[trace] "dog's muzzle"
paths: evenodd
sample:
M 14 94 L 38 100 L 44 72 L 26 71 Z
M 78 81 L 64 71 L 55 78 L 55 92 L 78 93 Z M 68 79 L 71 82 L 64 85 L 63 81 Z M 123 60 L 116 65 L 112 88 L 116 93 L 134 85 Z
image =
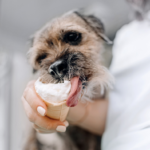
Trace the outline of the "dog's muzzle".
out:
M 62 82 L 65 80 L 70 80 L 74 77 L 79 77 L 82 82 L 83 82 L 87 81 L 90 72 L 87 71 L 87 69 L 92 70 L 85 66 L 90 66 L 87 64 L 86 57 L 80 52 L 72 52 L 66 51 L 65 53 L 54 62 L 52 64 L 48 64 L 50 65 L 48 68 L 48 72 L 53 78 L 56 82 L 64 83 Z

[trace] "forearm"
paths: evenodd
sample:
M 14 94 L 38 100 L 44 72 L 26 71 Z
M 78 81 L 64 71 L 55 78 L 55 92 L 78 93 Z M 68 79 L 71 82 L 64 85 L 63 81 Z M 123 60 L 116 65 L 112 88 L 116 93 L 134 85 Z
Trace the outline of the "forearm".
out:
M 103 132 L 105 127 L 106 117 L 107 113 L 108 101 L 106 100 L 98 100 L 92 103 L 84 104 L 80 103 L 75 107 L 70 108 L 69 115 L 68 113 L 67 120 L 72 123 L 83 128 L 99 135 L 102 135 Z

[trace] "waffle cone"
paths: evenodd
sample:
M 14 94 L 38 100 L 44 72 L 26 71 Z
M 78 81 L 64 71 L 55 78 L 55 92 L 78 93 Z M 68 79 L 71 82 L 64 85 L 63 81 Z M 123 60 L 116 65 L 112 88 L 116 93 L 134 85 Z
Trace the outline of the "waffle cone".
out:
M 64 121 L 66 119 L 69 109 L 70 108 L 66 105 L 66 101 L 65 101 L 58 103 L 51 103 L 47 101 L 43 100 L 47 106 L 47 114 L 46 115 L 51 118 L 54 119 L 61 120 L 59 121 Z

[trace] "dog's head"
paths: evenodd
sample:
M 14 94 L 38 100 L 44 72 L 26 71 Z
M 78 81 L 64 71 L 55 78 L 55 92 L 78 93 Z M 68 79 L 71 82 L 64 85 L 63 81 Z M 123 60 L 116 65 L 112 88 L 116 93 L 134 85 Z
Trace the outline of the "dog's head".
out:
M 74 96 L 80 94 L 76 94 L 82 89 L 86 89 L 86 97 L 92 97 L 92 91 L 95 87 L 95 85 L 101 86 L 101 90 L 103 86 L 108 85 L 108 73 L 106 69 L 101 65 L 100 60 L 100 53 L 102 46 L 102 41 L 109 42 L 108 38 L 104 35 L 104 28 L 102 22 L 97 18 L 92 15 L 88 16 L 83 15 L 76 11 L 67 13 L 60 17 L 53 20 L 47 24 L 40 30 L 36 33 L 33 40 L 33 44 L 28 53 L 30 62 L 35 70 L 39 70 L 41 74 L 40 74 L 42 82 L 47 83 L 51 82 L 55 83 L 62 82 L 65 80 L 71 80 L 74 90 L 72 91 Z M 75 106 L 75 101 L 71 104 L 67 104 L 70 106 Z

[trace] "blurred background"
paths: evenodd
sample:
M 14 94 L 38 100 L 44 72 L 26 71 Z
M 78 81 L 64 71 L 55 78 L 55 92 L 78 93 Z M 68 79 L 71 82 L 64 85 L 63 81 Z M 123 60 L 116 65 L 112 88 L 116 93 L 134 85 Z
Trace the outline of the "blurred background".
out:
M 27 124 L 27 119 L 24 112 L 21 102 L 21 96 L 26 85 L 29 80 L 33 79 L 32 70 L 26 58 L 26 53 L 29 48 L 30 44 L 30 38 L 34 32 L 43 26 L 43 25 L 54 17 L 56 17 L 67 11 L 78 8 L 83 8 L 86 13 L 94 14 L 102 20 L 105 26 L 107 36 L 112 40 L 114 39 L 117 30 L 123 25 L 129 22 L 131 17 L 131 12 L 129 7 L 125 0 L 69 0 L 43 0 L 0 0 L 0 112 L 1 119 L 0 124 L 0 150 L 21 150 L 21 146 L 22 140 L 25 134 L 24 129 Z M 111 58 L 111 46 L 106 45 L 106 49 L 104 53 L 106 66 L 110 66 L 109 65 Z

